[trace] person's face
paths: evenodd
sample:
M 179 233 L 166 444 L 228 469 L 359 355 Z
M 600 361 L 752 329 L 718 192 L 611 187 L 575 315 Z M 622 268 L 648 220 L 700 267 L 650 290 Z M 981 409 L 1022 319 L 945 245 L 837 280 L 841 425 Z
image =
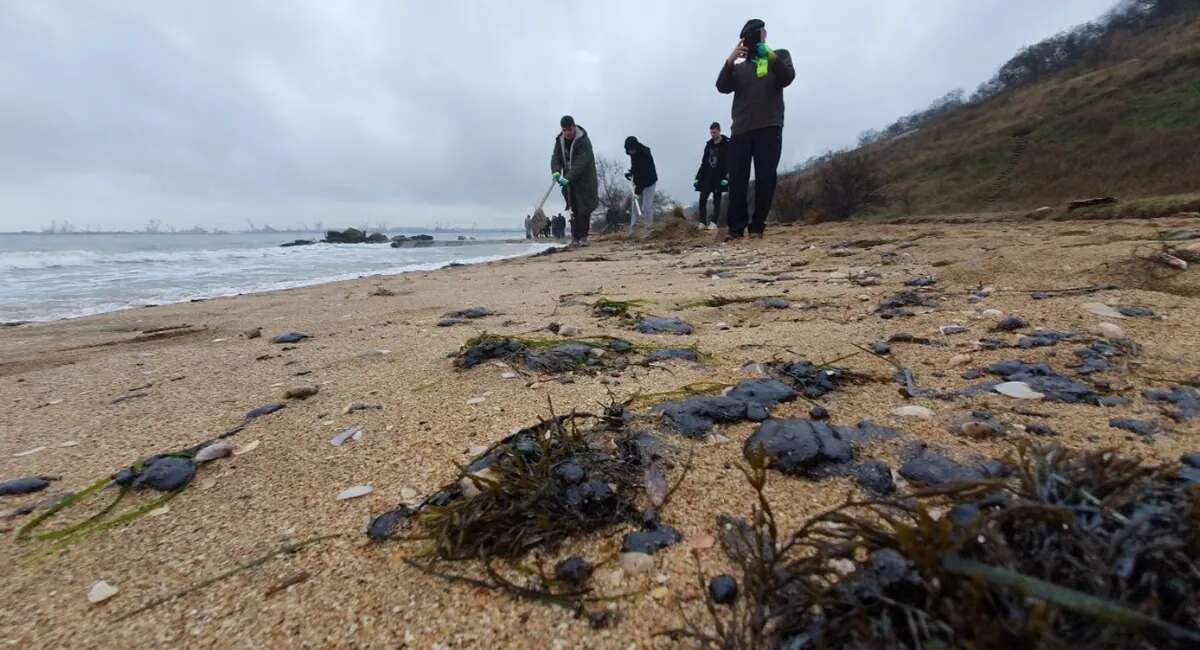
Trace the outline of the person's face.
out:
M 568 140 L 572 140 L 575 134 L 575 130 L 573 126 L 565 126 L 567 127 L 562 127 L 561 132 L 564 139 Z
M 710 133 L 711 139 L 715 142 L 719 140 L 721 133 L 719 126 L 715 128 L 710 128 Z

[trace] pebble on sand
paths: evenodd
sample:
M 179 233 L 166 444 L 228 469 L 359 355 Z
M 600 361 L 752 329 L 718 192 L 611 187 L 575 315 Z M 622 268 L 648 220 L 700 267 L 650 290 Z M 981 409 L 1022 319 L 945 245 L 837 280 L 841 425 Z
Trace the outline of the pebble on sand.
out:
M 287 399 L 293 399 L 304 400 L 319 393 L 319 387 L 314 385 L 304 385 L 289 388 L 285 391 L 284 396 Z
M 1117 340 L 1126 338 L 1125 332 L 1118 326 L 1112 323 L 1103 322 L 1097 325 L 1094 329 L 1097 334 L 1111 340 Z
M 101 580 L 95 583 L 89 591 L 87 596 L 90 603 L 97 604 L 105 601 L 111 598 L 117 594 L 119 589 L 106 581 Z
M 653 557 L 649 554 L 638 552 L 624 552 L 620 554 L 620 563 L 623 570 L 627 573 L 633 575 L 643 574 L 653 569 L 655 563 Z
M 297 343 L 305 339 L 310 338 L 308 334 L 294 331 L 288 331 L 275 336 L 271 339 L 271 343 L 278 344 Z
M 917 405 L 905 405 L 895 409 L 892 414 L 902 417 L 913 417 L 923 419 L 930 419 L 934 417 L 934 412 L 929 408 Z
M 218 440 L 200 449 L 195 455 L 194 460 L 198 463 L 202 463 L 226 457 L 230 455 L 234 452 L 234 447 L 230 442 L 223 440 Z

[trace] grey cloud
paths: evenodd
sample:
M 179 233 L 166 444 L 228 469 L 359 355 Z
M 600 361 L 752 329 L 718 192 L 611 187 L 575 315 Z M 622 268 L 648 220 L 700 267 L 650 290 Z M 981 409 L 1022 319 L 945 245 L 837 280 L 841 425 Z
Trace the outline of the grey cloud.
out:
M 547 184 L 548 158 L 560 114 L 571 113 L 589 130 L 600 154 L 622 158 L 621 141 L 631 133 L 653 148 L 665 191 L 691 202 L 691 181 L 709 121 L 728 122 L 729 102 L 712 84 L 745 19 L 745 10 L 718 2 L 512 3 L 490 2 L 192 3 L 14 0 L 0 7 L 0 230 L 35 228 L 51 220 L 134 228 L 153 218 L 177 225 L 241 226 L 246 220 L 283 226 L 304 221 L 516 225 Z M 754 10 L 767 21 L 771 43 L 792 50 L 799 77 L 787 93 L 784 166 L 854 141 L 859 131 L 880 126 L 955 87 L 974 88 L 1020 46 L 1101 14 L 1112 0 L 1010 1 L 900 0 L 885 3 L 858 0 L 836 3 L 783 3 Z

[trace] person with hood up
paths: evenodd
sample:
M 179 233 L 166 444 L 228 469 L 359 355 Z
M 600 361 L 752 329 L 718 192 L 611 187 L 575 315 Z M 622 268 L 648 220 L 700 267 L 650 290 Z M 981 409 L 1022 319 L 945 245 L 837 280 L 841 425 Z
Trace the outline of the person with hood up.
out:
M 631 168 L 624 176 L 634 184 L 634 194 L 639 198 L 641 214 L 646 225 L 652 225 L 654 220 L 654 199 L 658 177 L 650 148 L 642 144 L 633 136 L 628 136 L 624 143 L 624 147 L 631 160 Z M 631 200 L 631 227 L 636 224 L 636 213 Z
M 560 132 L 556 138 L 551 160 L 552 179 L 560 185 L 567 207 L 571 214 L 572 245 L 586 246 L 589 232 L 591 216 L 599 204 L 597 171 L 591 142 L 586 130 L 576 124 L 572 116 L 566 115 L 560 119 Z
M 754 19 L 747 22 L 740 32 L 740 41 L 724 62 L 716 82 L 716 89 L 723 94 L 733 93 L 731 135 L 729 146 L 729 182 L 728 239 L 738 239 L 744 236 L 747 226 L 752 237 L 761 237 L 765 230 L 766 219 L 770 211 L 777 180 L 777 168 L 781 155 L 785 107 L 782 90 L 793 82 L 796 73 L 789 52 L 782 49 L 776 50 L 767 45 L 765 24 L 762 20 Z M 748 215 L 747 194 L 752 163 L 755 175 L 755 207 L 753 215 Z
M 719 122 L 713 122 L 710 126 L 710 138 L 706 142 L 699 169 L 696 175 L 694 187 L 700 193 L 699 204 L 699 222 L 702 227 L 716 228 L 720 218 L 722 195 L 728 186 L 728 161 L 727 152 L 729 139 L 721 133 L 721 128 Z M 710 194 L 712 196 L 714 210 L 711 224 L 707 219 L 707 205 Z

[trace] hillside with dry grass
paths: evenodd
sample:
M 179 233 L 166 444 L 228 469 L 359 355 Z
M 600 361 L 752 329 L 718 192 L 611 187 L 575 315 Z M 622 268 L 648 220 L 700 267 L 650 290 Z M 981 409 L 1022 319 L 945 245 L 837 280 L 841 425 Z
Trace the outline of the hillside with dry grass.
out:
M 1081 197 L 1112 196 L 1135 201 L 1138 211 L 1153 212 L 1200 208 L 1200 169 L 1200 2 L 1173 3 L 1170 13 L 1132 25 L 1102 25 L 1084 54 L 1050 74 L 1025 70 L 1026 79 L 1003 90 L 987 92 L 987 83 L 968 101 L 958 101 L 900 133 L 877 132 L 859 148 L 812 161 L 781 181 L 777 218 L 791 221 L 821 212 L 821 171 L 835 155 L 868 158 L 876 171 L 877 197 L 854 213 L 887 216 L 965 212 L 1031 210 L 1043 205 L 1058 206 Z M 988 83 L 995 84 L 1026 55 L 1040 44 L 1023 49 Z

